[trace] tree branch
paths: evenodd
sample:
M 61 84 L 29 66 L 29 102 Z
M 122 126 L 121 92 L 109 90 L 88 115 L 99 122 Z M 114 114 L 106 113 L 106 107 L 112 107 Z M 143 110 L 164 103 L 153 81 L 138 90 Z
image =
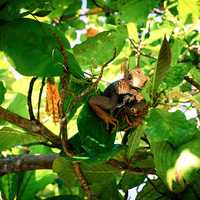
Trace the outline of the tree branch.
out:
M 36 155 L 24 154 L 24 155 L 8 157 L 6 158 L 0 159 L 0 175 L 4 175 L 10 173 L 24 171 L 40 169 L 52 169 L 52 166 L 53 162 L 58 156 L 53 154 L 45 155 Z
M 12 156 L 8 156 L 10 157 L 0 159 L 0 175 L 4 175 L 10 173 L 33 170 L 44 169 L 52 169 L 52 167 L 54 160 L 58 158 L 60 156 L 57 154 L 52 154 L 38 155 L 22 154 L 24 155 Z M 106 162 L 109 166 L 110 165 L 115 168 L 123 171 L 125 170 L 131 172 L 129 173 L 144 174 L 150 173 L 151 174 L 155 174 L 155 170 L 154 169 L 150 169 L 134 168 L 127 165 L 126 163 L 112 159 L 110 159 L 110 160 Z M 79 179 L 82 188 L 83 187 L 88 192 L 88 196 L 92 195 L 91 194 L 89 190 L 90 190 L 87 184 L 87 182 L 85 182 L 85 177 L 82 177 L 83 173 L 80 167 L 80 162 L 79 164 L 76 160 L 73 164 L 73 167 L 76 175 Z
M 60 138 L 57 136 L 42 124 L 38 121 L 32 121 L 22 117 L 5 109 L 2 107 L 0 107 L 0 120 L 4 120 L 14 124 L 17 126 L 22 128 L 26 130 L 36 134 L 37 135 L 39 135 L 43 137 L 49 141 L 56 146 L 59 147 L 61 144 Z

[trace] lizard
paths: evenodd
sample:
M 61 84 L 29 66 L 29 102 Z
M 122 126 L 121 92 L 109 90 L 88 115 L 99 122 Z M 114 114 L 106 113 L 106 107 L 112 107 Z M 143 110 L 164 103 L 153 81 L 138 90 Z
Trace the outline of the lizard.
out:
M 114 82 L 107 86 L 107 87 L 104 91 L 102 96 L 94 96 L 90 97 L 89 102 L 91 109 L 95 112 L 98 117 L 102 119 L 105 123 L 107 128 L 109 128 L 109 125 L 113 125 L 115 129 L 118 122 L 118 120 L 110 114 L 114 112 L 117 108 L 123 107 L 127 102 L 132 101 L 141 102 L 144 98 L 142 94 L 138 92 L 138 88 L 139 89 L 143 88 L 148 79 L 148 78 L 141 69 L 142 68 L 136 67 L 136 68 L 130 71 L 128 71 L 127 75 L 123 78 Z

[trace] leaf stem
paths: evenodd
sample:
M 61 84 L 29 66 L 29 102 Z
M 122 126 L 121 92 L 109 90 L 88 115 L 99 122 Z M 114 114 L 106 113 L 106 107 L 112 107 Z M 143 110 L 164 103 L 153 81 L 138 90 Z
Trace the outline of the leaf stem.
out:
M 37 79 L 37 77 L 33 77 L 30 82 L 29 87 L 27 99 L 28 108 L 30 120 L 36 120 L 35 116 L 34 115 L 32 103 L 32 95 L 34 84 Z
M 40 89 L 39 93 L 38 102 L 38 107 L 37 116 L 37 120 L 40 121 L 40 111 L 41 99 L 43 90 L 45 83 L 45 77 L 43 77 Z

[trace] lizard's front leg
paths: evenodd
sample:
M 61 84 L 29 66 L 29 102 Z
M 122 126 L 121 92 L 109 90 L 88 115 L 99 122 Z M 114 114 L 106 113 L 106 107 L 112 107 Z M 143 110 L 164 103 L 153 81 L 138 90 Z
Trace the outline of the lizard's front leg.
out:
M 113 125 L 115 129 L 117 124 L 118 123 L 117 119 L 116 119 L 112 116 L 106 112 L 106 110 L 110 110 L 114 108 L 116 106 L 116 102 L 112 99 L 108 97 L 102 96 L 92 96 L 89 100 L 89 104 L 90 106 L 99 118 L 101 118 L 106 124 L 107 129 L 109 128 L 109 124 Z

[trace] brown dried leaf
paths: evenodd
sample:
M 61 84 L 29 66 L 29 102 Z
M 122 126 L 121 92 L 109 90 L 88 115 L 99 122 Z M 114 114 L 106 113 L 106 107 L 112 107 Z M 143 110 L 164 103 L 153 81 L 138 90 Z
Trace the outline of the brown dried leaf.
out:
M 59 105 L 60 101 L 60 97 L 57 86 L 56 85 L 54 81 L 50 80 L 47 81 L 46 99 L 46 113 L 47 111 L 48 115 L 52 115 L 54 123 L 55 122 L 59 122 L 60 118 Z

